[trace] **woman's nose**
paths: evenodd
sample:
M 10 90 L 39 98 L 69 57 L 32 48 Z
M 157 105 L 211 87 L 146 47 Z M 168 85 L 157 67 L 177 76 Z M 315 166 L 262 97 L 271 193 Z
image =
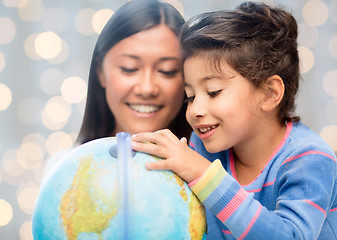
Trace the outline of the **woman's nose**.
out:
M 145 72 L 138 81 L 135 87 L 135 93 L 138 95 L 146 98 L 151 97 L 157 96 L 159 93 L 159 88 L 158 83 L 156 79 L 155 73 L 149 72 Z

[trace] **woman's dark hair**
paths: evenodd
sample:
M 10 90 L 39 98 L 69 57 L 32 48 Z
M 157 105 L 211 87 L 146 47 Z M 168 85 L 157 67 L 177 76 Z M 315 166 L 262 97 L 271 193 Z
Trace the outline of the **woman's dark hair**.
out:
M 103 137 L 111 136 L 115 128 L 115 119 L 111 111 L 106 102 L 105 89 L 100 85 L 97 72 L 100 67 L 107 52 L 116 44 L 122 40 L 142 31 L 147 30 L 161 24 L 166 25 L 178 36 L 185 21 L 181 15 L 174 7 L 169 4 L 160 2 L 156 0 L 134 0 L 125 4 L 115 12 L 101 32 L 95 47 L 92 58 L 89 76 L 87 97 L 85 110 L 82 125 L 77 140 L 78 143 L 84 143 L 91 140 Z M 187 122 L 185 117 L 186 105 L 184 103 L 182 108 L 169 127 L 172 132 L 179 137 L 190 137 L 191 129 Z
M 181 32 L 180 40 L 184 53 L 184 59 L 200 55 L 205 56 L 215 63 L 215 69 L 221 73 L 221 64 L 223 60 L 236 71 L 252 83 L 256 87 L 261 87 L 267 78 L 278 74 L 283 80 L 285 88 L 284 96 L 279 106 L 279 111 L 278 118 L 281 124 L 288 122 L 295 122 L 300 120 L 300 117 L 292 115 L 295 109 L 295 98 L 299 85 L 299 59 L 297 47 L 297 23 L 293 16 L 280 8 L 273 8 L 263 3 L 244 2 L 236 10 L 230 11 L 220 11 L 201 14 L 191 19 L 185 23 Z

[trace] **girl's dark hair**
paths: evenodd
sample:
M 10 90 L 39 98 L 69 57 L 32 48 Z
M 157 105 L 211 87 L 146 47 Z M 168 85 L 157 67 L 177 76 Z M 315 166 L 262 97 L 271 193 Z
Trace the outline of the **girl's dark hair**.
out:
M 201 14 L 191 19 L 185 23 L 181 32 L 180 40 L 184 53 L 184 59 L 199 55 L 205 56 L 214 61 L 216 70 L 221 72 L 221 64 L 224 59 L 228 64 L 236 71 L 252 83 L 256 87 L 260 87 L 269 76 L 278 75 L 283 79 L 285 89 L 284 97 L 279 105 L 279 111 L 278 118 L 281 124 L 288 122 L 295 122 L 301 119 L 297 116 L 292 116 L 295 109 L 295 98 L 299 85 L 299 59 L 297 47 L 297 23 L 293 16 L 289 13 L 279 8 L 273 8 L 263 3 L 243 2 L 235 11 L 220 11 Z
M 181 15 L 174 7 L 169 4 L 160 2 L 156 0 L 134 0 L 125 4 L 114 13 L 100 34 L 95 47 L 92 58 L 89 76 L 86 104 L 83 120 L 77 140 L 78 143 L 84 143 L 91 140 L 111 135 L 115 128 L 115 119 L 111 111 L 106 102 L 105 89 L 100 85 L 97 72 L 100 67 L 107 52 L 116 44 L 120 41 L 134 34 L 154 27 L 158 25 L 163 24 L 167 26 L 178 36 L 185 21 Z M 191 129 L 187 122 L 185 117 L 186 105 L 184 103 L 182 108 L 169 127 L 173 133 L 179 137 L 190 136 Z

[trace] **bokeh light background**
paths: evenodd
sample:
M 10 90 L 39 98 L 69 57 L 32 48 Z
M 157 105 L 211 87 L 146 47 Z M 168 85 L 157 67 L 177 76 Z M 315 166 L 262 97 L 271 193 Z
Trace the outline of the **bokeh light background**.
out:
M 72 145 L 79 130 L 84 109 L 87 86 L 87 81 L 92 52 L 99 33 L 107 20 L 126 0 L 82 0 L 78 1 L 58 0 L 49 1 L 35 0 L 1 0 L 0 5 L 0 240 L 31 239 L 31 217 L 43 170 L 50 156 Z M 299 49 L 301 60 L 302 81 L 297 103 L 297 112 L 302 117 L 302 121 L 323 137 L 337 153 L 337 0 L 278 0 L 280 1 L 264 1 L 275 6 L 280 4 L 293 13 L 299 24 Z M 181 12 L 186 19 L 201 12 L 225 9 L 232 9 L 243 1 L 231 0 L 169 0 Z

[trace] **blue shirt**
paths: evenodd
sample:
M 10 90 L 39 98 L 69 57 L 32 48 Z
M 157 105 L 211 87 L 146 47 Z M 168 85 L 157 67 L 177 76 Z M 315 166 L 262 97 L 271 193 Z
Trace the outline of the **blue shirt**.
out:
M 205 206 L 207 217 L 207 239 L 254 239 L 258 240 L 267 239 L 337 239 L 337 172 L 336 157 L 330 147 L 316 134 L 303 124 L 299 123 L 288 123 L 286 132 L 280 144 L 272 155 L 264 168 L 256 179 L 247 185 L 241 186 L 236 179 L 234 158 L 232 149 L 214 154 L 207 152 L 201 140 L 193 133 L 191 137 L 190 146 L 213 163 L 202 177 L 195 182 L 191 184 L 191 188 Z

